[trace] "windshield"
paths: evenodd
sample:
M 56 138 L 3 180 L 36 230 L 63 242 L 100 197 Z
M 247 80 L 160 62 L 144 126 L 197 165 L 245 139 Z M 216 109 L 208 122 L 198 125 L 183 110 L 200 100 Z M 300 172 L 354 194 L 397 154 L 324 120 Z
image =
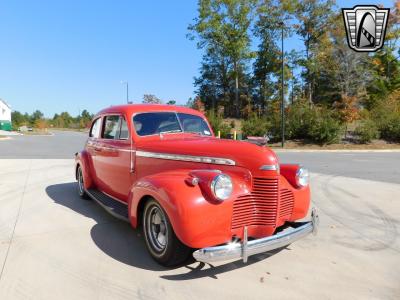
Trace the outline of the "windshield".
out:
M 188 132 L 202 135 L 211 136 L 211 131 L 204 119 L 198 116 L 184 113 L 166 112 L 152 112 L 150 113 L 143 113 L 135 115 L 133 119 L 135 130 L 139 136 L 143 136 L 159 134 L 171 133 Z

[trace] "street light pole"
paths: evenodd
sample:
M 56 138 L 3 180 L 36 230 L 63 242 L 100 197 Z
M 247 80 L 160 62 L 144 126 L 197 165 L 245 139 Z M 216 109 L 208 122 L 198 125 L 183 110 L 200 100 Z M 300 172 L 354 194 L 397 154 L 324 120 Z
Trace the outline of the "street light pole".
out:
M 284 24 L 285 23 L 281 22 L 281 71 L 281 147 L 284 148 L 285 140 L 285 126 L 284 101 Z
M 129 103 L 129 84 L 127 80 L 126 85 L 126 99 L 128 105 Z
M 129 85 L 128 81 L 121 81 L 121 84 L 125 84 L 126 86 L 126 101 L 128 105 L 129 103 Z

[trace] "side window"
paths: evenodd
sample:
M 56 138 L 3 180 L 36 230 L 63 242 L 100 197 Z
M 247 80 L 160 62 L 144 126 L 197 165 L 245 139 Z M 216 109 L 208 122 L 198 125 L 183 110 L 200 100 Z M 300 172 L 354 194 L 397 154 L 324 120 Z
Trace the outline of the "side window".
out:
M 129 133 L 127 123 L 124 117 L 121 117 L 121 125 L 120 130 L 119 139 L 123 139 L 124 140 L 128 139 L 129 135 Z
M 90 131 L 89 137 L 91 137 L 98 138 L 99 136 L 101 125 L 101 118 L 99 118 L 94 121 Z
M 104 121 L 102 137 L 105 139 L 118 139 L 119 137 L 119 128 L 120 122 L 119 124 L 120 117 L 115 115 L 110 115 L 112 116 L 106 116 Z

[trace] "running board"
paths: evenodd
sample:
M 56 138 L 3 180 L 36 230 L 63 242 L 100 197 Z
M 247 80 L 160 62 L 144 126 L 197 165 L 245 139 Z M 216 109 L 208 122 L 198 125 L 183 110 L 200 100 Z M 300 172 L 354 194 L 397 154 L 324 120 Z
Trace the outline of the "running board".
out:
M 86 190 L 87 194 L 101 206 L 108 212 L 115 217 L 119 219 L 124 221 L 129 222 L 128 211 L 128 205 L 120 202 L 116 200 L 102 192 L 96 189 L 88 189 L 90 190 Z

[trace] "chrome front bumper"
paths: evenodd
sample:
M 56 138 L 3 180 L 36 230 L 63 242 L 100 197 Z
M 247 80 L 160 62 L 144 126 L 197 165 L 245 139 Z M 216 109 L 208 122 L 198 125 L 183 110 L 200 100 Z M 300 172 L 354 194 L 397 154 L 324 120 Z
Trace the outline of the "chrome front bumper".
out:
M 295 223 L 297 226 L 271 236 L 259 239 L 248 241 L 247 231 L 247 227 L 244 227 L 244 237 L 242 243 L 232 243 L 225 245 L 200 249 L 193 253 L 193 257 L 198 261 L 207 263 L 212 262 L 237 259 L 242 258 L 243 262 L 246 263 L 249 256 L 277 249 L 288 245 L 312 233 L 316 235 L 319 221 L 316 210 L 313 207 L 311 214 L 311 220 L 307 222 Z

